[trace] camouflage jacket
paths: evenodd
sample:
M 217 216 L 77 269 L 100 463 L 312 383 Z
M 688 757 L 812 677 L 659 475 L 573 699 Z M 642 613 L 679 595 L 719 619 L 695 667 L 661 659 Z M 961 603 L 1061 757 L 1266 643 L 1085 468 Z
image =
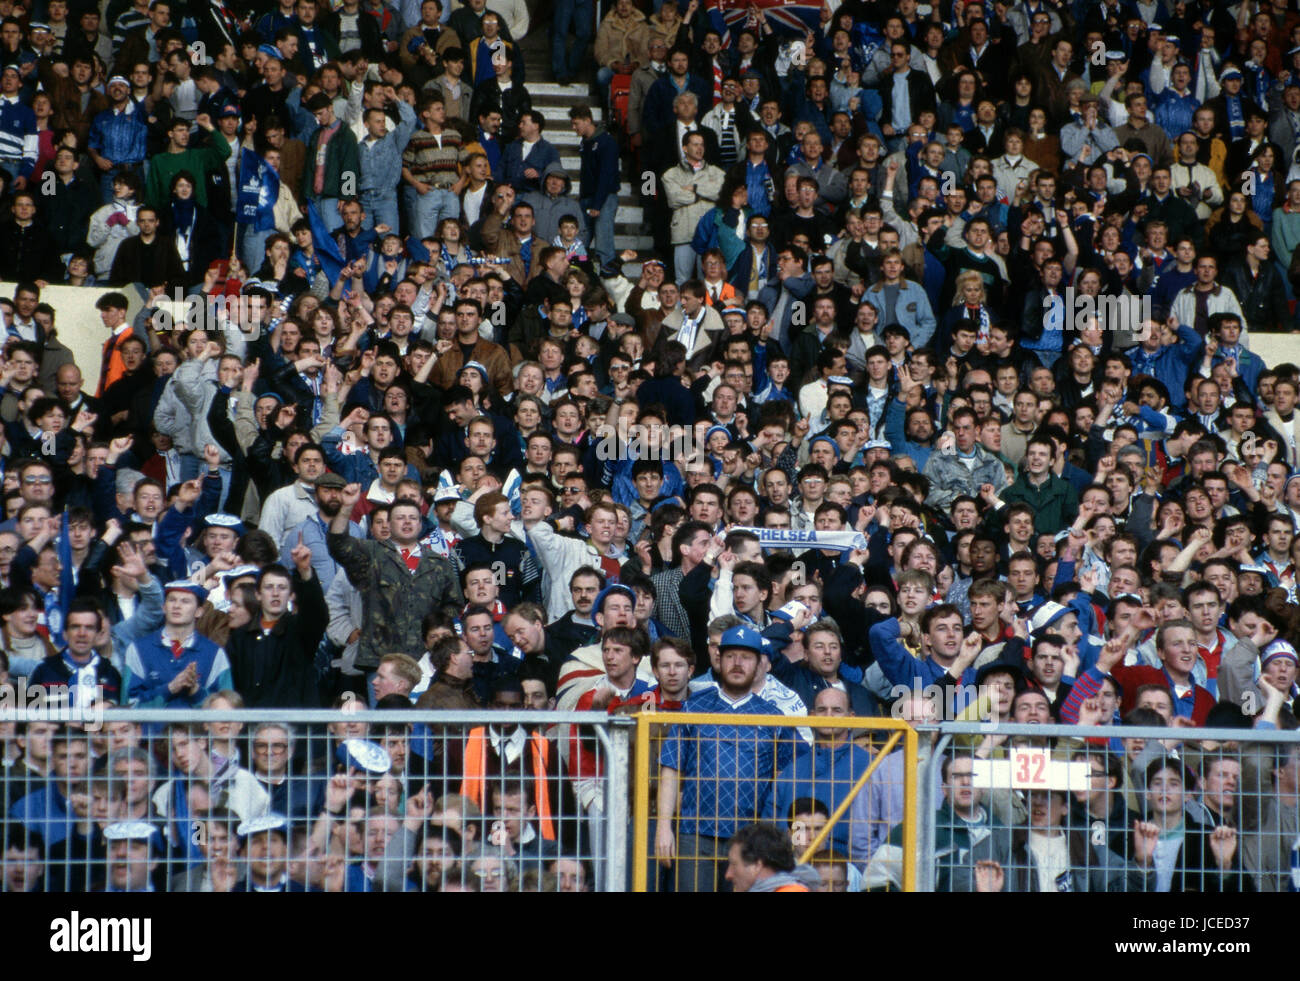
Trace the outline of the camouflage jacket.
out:
M 394 542 L 355 539 L 348 535 L 330 533 L 327 539 L 329 553 L 342 568 L 362 598 L 362 623 L 356 667 L 369 670 L 376 669 L 383 654 L 397 651 L 417 658 L 424 649 L 421 624 L 427 613 L 443 604 L 452 604 L 459 610 L 465 600 L 451 560 L 434 555 L 422 545 L 419 564 L 413 575 L 408 569 Z

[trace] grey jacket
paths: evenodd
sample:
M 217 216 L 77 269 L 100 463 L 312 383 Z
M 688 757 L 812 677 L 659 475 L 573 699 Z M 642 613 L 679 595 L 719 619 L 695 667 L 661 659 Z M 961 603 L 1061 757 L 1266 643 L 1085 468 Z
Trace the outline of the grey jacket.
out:
M 168 380 L 166 385 L 155 409 L 154 424 L 160 432 L 170 437 L 174 448 L 182 454 L 194 454 L 193 421 L 189 410 L 177 392 L 175 372 Z
M 183 362 L 176 370 L 167 386 L 167 392 L 173 391 L 190 418 L 190 452 L 200 455 L 207 444 L 220 445 L 211 432 L 207 419 L 208 413 L 218 391 L 217 376 L 218 359 L 197 360 Z M 231 461 L 226 449 L 220 448 L 221 463 L 226 464 Z
M 535 236 L 550 244 L 558 234 L 559 220 L 566 215 L 580 217 L 581 211 L 578 202 L 571 192 L 571 179 L 562 164 L 555 162 L 550 164 L 544 170 L 540 183 L 543 188 L 547 178 L 552 174 L 557 174 L 565 178 L 564 192 L 560 195 L 553 197 L 543 190 L 525 192 L 519 199 L 533 206 L 535 223 L 534 230 Z
M 986 483 L 992 485 L 995 491 L 999 491 L 1009 484 L 1004 465 L 992 454 L 977 443 L 975 450 L 977 461 L 973 469 L 968 468 L 960 459 L 956 452 L 946 453 L 937 450 L 931 454 L 922 472 L 931 482 L 931 489 L 925 504 L 944 510 L 959 495 L 969 495 L 978 498 L 980 486 Z

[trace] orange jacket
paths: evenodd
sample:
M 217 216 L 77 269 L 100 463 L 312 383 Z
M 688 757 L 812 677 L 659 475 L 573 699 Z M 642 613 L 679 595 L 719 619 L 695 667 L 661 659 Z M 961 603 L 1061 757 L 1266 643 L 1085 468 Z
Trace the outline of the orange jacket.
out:
M 534 781 L 534 802 L 543 839 L 553 842 L 556 838 L 547 769 L 550 749 L 548 741 L 538 733 L 534 733 L 528 738 Z M 488 743 L 485 727 L 479 726 L 469 732 L 464 751 L 464 771 L 460 794 L 474 801 L 481 810 L 485 810 L 485 779 Z

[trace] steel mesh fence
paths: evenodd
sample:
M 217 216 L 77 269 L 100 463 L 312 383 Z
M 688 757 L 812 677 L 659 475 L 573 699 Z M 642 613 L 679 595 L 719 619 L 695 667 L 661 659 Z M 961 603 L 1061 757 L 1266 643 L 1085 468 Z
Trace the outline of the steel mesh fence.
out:
M 623 888 L 623 862 L 608 862 L 605 849 L 625 846 L 622 832 L 606 833 L 608 814 L 626 826 L 626 739 L 617 767 L 609 761 L 612 728 L 605 716 L 580 713 L 282 712 L 112 712 L 97 726 L 30 719 L 0 722 L 3 774 L 3 887 L 6 891 L 89 892 L 120 891 L 224 892 L 579 891 Z M 570 777 L 578 755 L 586 768 L 581 786 Z

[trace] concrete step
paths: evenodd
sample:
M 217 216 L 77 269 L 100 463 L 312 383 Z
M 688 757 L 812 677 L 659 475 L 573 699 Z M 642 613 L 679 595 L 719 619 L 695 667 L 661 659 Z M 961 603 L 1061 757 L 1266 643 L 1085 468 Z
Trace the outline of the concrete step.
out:
M 651 236 L 645 235 L 621 235 L 615 234 L 615 248 L 619 251 L 630 249 L 641 251 L 648 251 L 653 249 L 653 240 Z
M 529 82 L 526 87 L 529 94 L 534 103 L 545 100 L 553 104 L 555 99 L 568 99 L 570 104 L 574 104 L 579 101 L 587 101 L 590 97 L 590 85 L 585 82 L 574 82 L 564 86 L 554 82 Z
M 562 124 L 567 129 L 569 122 L 568 110 L 572 105 L 580 104 L 582 100 L 567 96 L 562 102 L 558 101 L 554 104 L 540 104 L 534 99 L 534 110 L 540 112 L 549 124 Z M 594 121 L 598 123 L 602 120 L 603 111 L 600 106 L 591 106 Z M 531 86 L 529 86 L 530 97 L 532 95 Z

